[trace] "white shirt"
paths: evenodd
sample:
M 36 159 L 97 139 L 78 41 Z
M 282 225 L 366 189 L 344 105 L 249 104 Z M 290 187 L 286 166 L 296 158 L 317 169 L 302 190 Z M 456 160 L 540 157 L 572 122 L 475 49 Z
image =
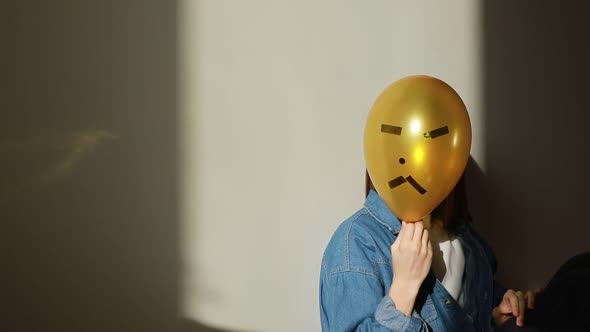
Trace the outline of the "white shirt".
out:
M 433 258 L 432 267 L 434 274 L 453 298 L 463 307 L 465 301 L 462 292 L 462 282 L 465 264 L 465 259 L 463 250 L 459 239 L 452 237 L 450 238 L 447 232 L 439 226 L 435 226 L 429 231 L 431 243 L 433 248 Z

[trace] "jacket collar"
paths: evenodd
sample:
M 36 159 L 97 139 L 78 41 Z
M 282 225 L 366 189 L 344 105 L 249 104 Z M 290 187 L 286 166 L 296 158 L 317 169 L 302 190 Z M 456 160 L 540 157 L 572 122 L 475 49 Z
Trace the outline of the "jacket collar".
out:
M 364 205 L 370 215 L 387 228 L 395 234 L 399 233 L 401 226 L 401 222 L 391 211 L 375 190 L 371 189 L 367 197 Z

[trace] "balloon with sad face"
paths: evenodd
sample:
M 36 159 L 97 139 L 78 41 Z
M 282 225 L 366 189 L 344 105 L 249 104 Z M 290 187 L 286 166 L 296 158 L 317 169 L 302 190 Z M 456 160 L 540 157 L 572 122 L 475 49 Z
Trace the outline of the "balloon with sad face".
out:
M 377 192 L 392 212 L 399 218 L 406 221 L 418 221 L 428 214 L 446 198 L 460 178 L 468 161 L 471 144 L 471 129 L 470 120 L 465 106 L 458 94 L 445 82 L 429 76 L 410 76 L 402 79 L 388 86 L 377 99 L 369 113 L 365 129 L 364 147 L 367 170 Z

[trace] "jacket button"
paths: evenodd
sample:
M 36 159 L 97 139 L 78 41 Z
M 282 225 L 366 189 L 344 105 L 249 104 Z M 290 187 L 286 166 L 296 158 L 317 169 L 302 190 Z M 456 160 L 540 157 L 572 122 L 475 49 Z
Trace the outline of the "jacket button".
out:
M 446 301 L 445 299 L 445 303 L 446 305 L 450 305 L 451 303 L 451 302 L 448 298 Z

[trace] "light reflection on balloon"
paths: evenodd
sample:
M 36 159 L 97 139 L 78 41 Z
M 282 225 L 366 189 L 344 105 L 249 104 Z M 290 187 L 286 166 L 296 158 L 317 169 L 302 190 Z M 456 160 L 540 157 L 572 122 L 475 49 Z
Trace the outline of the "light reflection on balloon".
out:
M 413 119 L 410 125 L 410 129 L 412 133 L 417 134 L 420 130 L 421 126 L 420 124 L 420 120 L 418 119 Z
M 414 160 L 416 164 L 417 165 L 421 164 L 424 158 L 424 150 L 420 147 L 418 147 L 414 149 Z

